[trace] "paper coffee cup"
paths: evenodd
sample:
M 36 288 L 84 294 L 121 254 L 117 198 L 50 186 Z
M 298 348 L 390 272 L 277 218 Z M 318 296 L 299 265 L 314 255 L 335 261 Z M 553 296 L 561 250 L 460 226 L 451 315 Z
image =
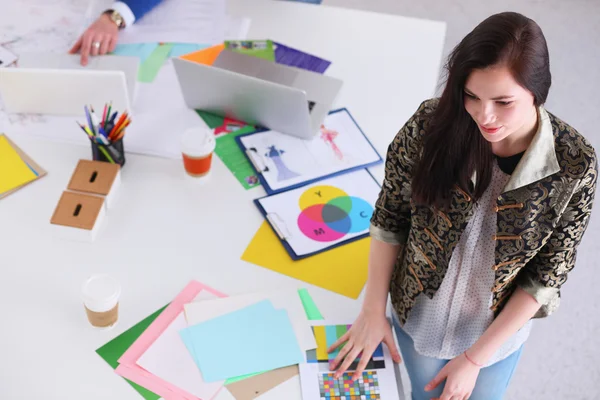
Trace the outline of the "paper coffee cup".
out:
M 182 150 L 182 155 L 184 167 L 187 176 L 195 178 L 199 180 L 205 180 L 210 174 L 212 163 L 212 157 L 216 144 L 213 132 L 205 127 L 198 127 L 187 130 L 184 134 L 181 142 Z
M 112 327 L 118 322 L 118 312 L 119 300 L 121 293 L 121 287 L 117 280 L 107 275 L 94 275 L 87 280 L 83 285 L 82 290 L 82 294 L 84 305 L 89 322 L 95 327 L 102 328 L 107 328 Z

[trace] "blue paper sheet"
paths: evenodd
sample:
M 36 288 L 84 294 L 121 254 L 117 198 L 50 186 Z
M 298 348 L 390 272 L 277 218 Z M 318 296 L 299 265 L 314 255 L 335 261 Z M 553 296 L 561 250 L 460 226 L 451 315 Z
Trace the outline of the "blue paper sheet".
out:
M 180 332 L 181 337 L 191 354 L 195 357 L 205 382 L 211 382 L 223 380 L 233 377 L 270 370 L 304 362 L 304 358 L 286 310 L 275 310 L 271 302 L 266 300 L 256 304 L 185 329 Z
M 209 47 L 209 45 L 203 44 L 198 44 L 178 43 L 174 43 L 173 47 L 168 57 L 179 57 L 186 54 L 203 49 Z
M 142 64 L 158 46 L 158 43 L 137 43 L 135 44 L 118 44 L 112 54 L 114 55 L 127 56 L 139 57 Z

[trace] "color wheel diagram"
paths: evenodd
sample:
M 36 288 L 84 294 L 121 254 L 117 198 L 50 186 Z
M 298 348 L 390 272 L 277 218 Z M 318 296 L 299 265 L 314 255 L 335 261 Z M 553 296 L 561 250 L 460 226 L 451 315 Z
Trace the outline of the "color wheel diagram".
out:
M 349 234 L 359 233 L 368 229 L 373 211 L 373 207 L 365 200 L 354 196 L 350 196 L 342 190 L 333 186 L 322 185 L 310 188 L 303 193 L 298 201 L 301 211 L 297 222 L 300 230 L 307 238 L 320 242 L 330 242 L 338 240 Z

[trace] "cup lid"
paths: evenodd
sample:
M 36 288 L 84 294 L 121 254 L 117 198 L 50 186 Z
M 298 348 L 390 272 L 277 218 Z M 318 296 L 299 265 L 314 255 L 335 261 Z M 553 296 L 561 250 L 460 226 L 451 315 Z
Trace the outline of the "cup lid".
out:
M 182 138 L 182 151 L 191 156 L 202 156 L 207 155 L 214 151 L 216 144 L 213 132 L 205 127 L 200 126 L 198 127 L 192 128 L 185 131 Z
M 107 311 L 114 307 L 118 302 L 121 292 L 121 286 L 117 280 L 105 274 L 91 276 L 82 286 L 82 295 L 84 303 L 89 310 L 98 312 Z

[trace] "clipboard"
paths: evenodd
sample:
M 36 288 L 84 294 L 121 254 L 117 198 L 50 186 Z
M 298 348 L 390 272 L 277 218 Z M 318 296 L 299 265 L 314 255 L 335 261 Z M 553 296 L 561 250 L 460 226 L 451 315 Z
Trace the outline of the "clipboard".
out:
M 343 176 L 336 176 L 286 191 L 254 200 L 255 204 L 293 261 L 297 261 L 359 240 L 369 236 L 369 226 L 375 202 L 381 188 L 378 182 L 366 168 Z M 331 195 L 324 194 L 324 199 L 332 199 L 327 203 L 317 203 L 305 209 L 300 205 L 299 217 L 292 223 L 290 218 L 286 219 L 278 213 L 267 210 L 265 201 L 284 196 L 289 197 L 280 203 L 289 204 L 291 198 L 300 197 L 300 204 L 303 202 L 302 197 L 310 193 L 313 188 L 332 187 Z M 360 188 L 365 187 L 364 183 L 373 183 L 373 187 L 365 188 L 369 192 L 364 199 L 357 196 L 358 192 L 350 193 L 345 193 L 340 189 L 331 185 L 340 180 L 355 181 Z M 324 204 L 329 204 L 330 210 L 329 214 L 334 217 L 316 224 L 309 223 L 303 228 L 303 222 L 312 214 L 311 207 L 328 207 Z M 298 244 L 297 238 L 303 236 L 300 242 L 309 243 L 317 249 L 310 251 L 298 252 L 290 241 Z M 312 242 L 325 243 L 332 243 L 320 245 Z M 346 215 L 342 215 L 343 209 L 347 211 Z M 355 222 L 356 218 L 360 219 L 357 225 Z M 351 205 L 346 208 L 343 203 Z M 301 196 L 297 196 L 299 192 L 303 192 Z M 291 224 L 298 224 L 297 228 Z M 339 217 L 335 220 L 337 212 Z
M 335 144 L 335 136 L 338 132 L 332 133 L 330 130 L 327 134 L 322 131 L 314 139 L 306 140 L 293 137 L 266 129 L 260 129 L 234 138 L 253 167 L 261 183 L 267 194 L 272 195 L 290 190 L 328 178 L 373 166 L 383 162 L 382 158 L 348 110 L 344 107 L 330 112 L 324 122 L 326 124 L 334 118 L 345 115 L 359 134 L 354 134 L 355 141 L 361 149 L 360 153 L 367 154 L 364 159 L 369 158 L 366 162 L 350 163 L 346 165 L 341 164 L 324 170 L 316 174 L 312 173 L 303 175 L 289 169 L 283 172 L 278 170 L 278 179 L 284 175 L 290 176 L 294 174 L 299 175 L 289 179 L 289 183 L 276 187 L 272 186 L 265 175 L 273 173 L 274 165 L 278 165 L 282 168 L 286 168 L 277 155 L 284 155 L 284 150 L 272 146 L 268 154 L 255 146 L 248 145 L 248 138 L 266 132 L 273 132 L 280 138 L 286 142 L 288 147 L 295 148 L 311 146 L 310 142 L 317 141 L 316 143 L 323 142 L 330 148 L 333 154 L 338 155 L 342 152 Z M 305 161 L 310 164 L 310 159 Z
M 31 181 L 13 189 L 0 194 L 0 199 L 2 199 L 24 187 L 33 182 L 34 182 L 43 177 L 48 173 L 40 166 L 11 140 L 10 138 L 2 133 L 0 133 L 0 136 L 4 136 L 6 140 L 9 144 L 29 167 L 33 171 L 36 176 L 36 178 Z

